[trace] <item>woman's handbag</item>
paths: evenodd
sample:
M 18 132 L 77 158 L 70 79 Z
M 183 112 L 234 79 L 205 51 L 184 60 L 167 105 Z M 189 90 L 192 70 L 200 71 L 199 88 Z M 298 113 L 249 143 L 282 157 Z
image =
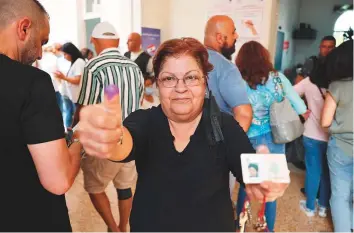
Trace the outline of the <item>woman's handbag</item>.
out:
M 278 82 L 274 85 L 277 90 L 277 84 L 282 90 L 282 101 L 278 102 L 276 101 L 271 105 L 270 110 L 270 122 L 274 143 L 279 144 L 284 144 L 290 142 L 294 140 L 302 135 L 304 131 L 304 127 L 300 120 L 299 116 L 293 108 L 290 102 L 286 97 L 282 83 L 279 75 L 275 72 L 274 79 Z

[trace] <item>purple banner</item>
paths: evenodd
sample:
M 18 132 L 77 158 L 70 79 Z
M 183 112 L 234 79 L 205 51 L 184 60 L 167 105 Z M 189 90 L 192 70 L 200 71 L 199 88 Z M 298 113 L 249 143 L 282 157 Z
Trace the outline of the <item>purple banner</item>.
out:
M 161 41 L 161 30 L 159 29 L 142 27 L 142 46 L 143 50 L 147 52 L 153 57 L 157 49 L 160 45 Z

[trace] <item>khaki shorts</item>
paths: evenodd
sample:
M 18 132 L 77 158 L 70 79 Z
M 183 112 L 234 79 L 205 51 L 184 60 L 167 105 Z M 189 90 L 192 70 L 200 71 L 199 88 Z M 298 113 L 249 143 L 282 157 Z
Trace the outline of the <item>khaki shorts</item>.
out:
M 82 160 L 81 169 L 82 167 L 84 178 L 84 187 L 87 192 L 92 194 L 104 192 L 110 181 L 112 181 L 116 189 L 125 189 L 132 188 L 136 185 L 137 175 L 135 160 L 128 163 L 119 163 L 113 162 L 109 160 L 96 158 L 94 157 L 88 156 Z

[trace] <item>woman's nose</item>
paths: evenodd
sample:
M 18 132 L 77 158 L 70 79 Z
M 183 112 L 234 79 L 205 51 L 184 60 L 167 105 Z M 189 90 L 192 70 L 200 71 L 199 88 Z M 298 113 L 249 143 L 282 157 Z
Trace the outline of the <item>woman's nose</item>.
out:
M 178 79 L 178 81 L 175 87 L 175 91 L 181 93 L 182 93 L 188 90 L 186 85 L 185 84 L 183 79 Z

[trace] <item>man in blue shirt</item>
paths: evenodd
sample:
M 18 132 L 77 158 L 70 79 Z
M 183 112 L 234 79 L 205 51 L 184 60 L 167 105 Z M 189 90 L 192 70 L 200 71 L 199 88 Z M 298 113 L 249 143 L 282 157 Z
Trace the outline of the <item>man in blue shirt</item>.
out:
M 213 71 L 209 73 L 209 78 L 208 85 L 216 99 L 217 103 L 222 111 L 233 115 L 235 119 L 241 126 L 245 132 L 247 132 L 252 120 L 252 109 L 247 96 L 246 89 L 246 84 L 242 78 L 240 73 L 235 64 L 230 61 L 232 55 L 235 51 L 235 45 L 238 35 L 233 20 L 227 16 L 214 16 L 206 23 L 204 43 L 208 49 L 209 55 L 209 60 L 214 66 Z

